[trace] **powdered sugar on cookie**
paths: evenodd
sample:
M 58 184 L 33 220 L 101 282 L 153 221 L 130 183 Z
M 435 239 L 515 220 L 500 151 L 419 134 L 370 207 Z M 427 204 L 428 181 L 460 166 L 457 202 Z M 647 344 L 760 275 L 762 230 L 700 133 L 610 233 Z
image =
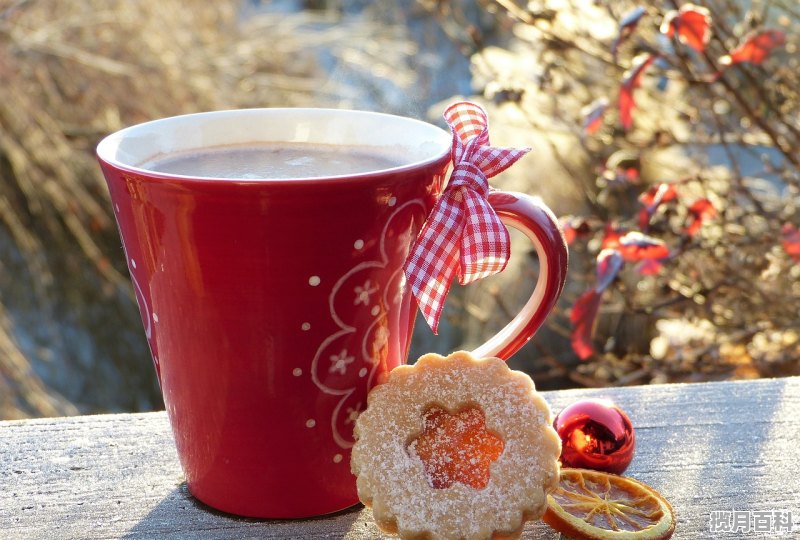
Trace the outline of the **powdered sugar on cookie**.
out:
M 401 366 L 392 371 L 386 383 L 374 388 L 369 395 L 367 410 L 360 415 L 355 428 L 356 439 L 351 462 L 361 500 L 372 507 L 376 523 L 386 530 L 410 537 L 426 534 L 433 538 L 460 538 L 475 539 L 519 535 L 525 520 L 541 518 L 545 510 L 547 493 L 557 486 L 560 441 L 552 427 L 550 410 L 527 375 L 509 369 L 503 361 L 495 358 L 479 359 L 460 351 L 449 356 L 425 355 L 413 366 Z M 479 467 L 488 464 L 489 480 L 479 474 L 463 476 L 469 464 Z M 428 439 L 420 437 L 426 429 L 426 417 L 434 437 L 444 438 L 442 442 L 428 444 Z M 438 452 L 442 444 L 451 445 L 445 455 L 431 457 L 431 452 Z M 449 434 L 436 433 L 446 425 L 455 432 Z M 440 469 L 431 477 L 431 467 Z M 427 445 L 421 452 L 420 440 Z

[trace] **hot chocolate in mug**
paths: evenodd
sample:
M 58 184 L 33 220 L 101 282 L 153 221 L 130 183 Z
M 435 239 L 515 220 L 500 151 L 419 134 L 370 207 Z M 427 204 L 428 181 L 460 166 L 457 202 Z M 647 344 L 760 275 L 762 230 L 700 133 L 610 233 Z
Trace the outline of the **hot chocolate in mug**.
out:
M 148 122 L 113 133 L 99 144 L 97 153 L 107 181 L 133 285 L 188 488 L 200 501 L 225 512 L 260 518 L 298 518 L 334 512 L 359 502 L 349 464 L 354 421 L 366 404 L 367 392 L 407 358 L 417 308 L 402 271 L 409 249 L 444 186 L 450 160 L 451 134 L 421 121 L 378 113 L 322 109 L 254 109 L 193 114 Z M 540 275 L 530 300 L 505 328 L 475 352 L 478 356 L 509 357 L 533 335 L 558 299 L 566 276 L 567 251 L 556 219 L 539 200 L 524 194 L 490 191 L 488 200 L 505 223 L 521 230 L 532 240 L 540 258 Z M 226 174 L 225 158 L 232 164 L 258 147 L 267 152 L 289 152 L 289 170 L 240 171 Z M 202 162 L 220 152 L 222 165 Z

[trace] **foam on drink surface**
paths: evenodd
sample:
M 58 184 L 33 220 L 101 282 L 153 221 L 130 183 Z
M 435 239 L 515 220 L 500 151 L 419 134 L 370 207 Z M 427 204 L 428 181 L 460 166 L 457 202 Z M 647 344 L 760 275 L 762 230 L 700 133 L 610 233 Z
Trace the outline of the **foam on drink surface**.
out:
M 139 166 L 155 172 L 195 177 L 241 179 L 273 179 L 310 178 L 357 174 L 388 169 L 403 165 L 402 150 L 384 147 L 306 143 L 272 142 L 217 146 L 155 156 Z

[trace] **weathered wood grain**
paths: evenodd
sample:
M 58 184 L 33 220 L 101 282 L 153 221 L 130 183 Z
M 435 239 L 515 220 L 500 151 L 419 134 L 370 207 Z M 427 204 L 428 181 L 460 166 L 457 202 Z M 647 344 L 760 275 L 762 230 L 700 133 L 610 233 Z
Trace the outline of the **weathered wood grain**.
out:
M 305 521 L 267 521 L 233 518 L 203 507 L 187 493 L 164 412 L 0 422 L 0 539 L 163 539 L 194 538 L 199 539 L 346 538 L 355 540 L 383 538 L 372 522 L 369 512 L 359 507 L 331 516 Z M 774 538 L 776 533 L 710 533 L 708 520 L 712 511 L 790 510 L 794 522 L 789 537 L 800 536 L 800 377 L 757 381 L 635 387 L 601 390 L 570 390 L 545 394 L 555 412 L 575 400 L 588 396 L 612 398 L 630 415 L 637 432 L 637 453 L 627 474 L 654 486 L 673 504 L 679 520 L 675 538 Z M 540 523 L 528 524 L 523 538 L 555 539 L 559 536 Z

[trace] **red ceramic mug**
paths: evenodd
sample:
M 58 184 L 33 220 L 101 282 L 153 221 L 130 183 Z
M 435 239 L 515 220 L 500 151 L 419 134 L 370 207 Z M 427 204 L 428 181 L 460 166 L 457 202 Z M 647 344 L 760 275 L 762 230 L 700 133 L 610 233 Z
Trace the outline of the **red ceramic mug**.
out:
M 449 160 L 451 137 L 445 130 L 419 121 L 377 113 L 316 109 L 259 109 L 204 113 L 163 119 L 127 128 L 104 139 L 96 150 L 109 188 L 126 258 L 188 487 L 196 498 L 221 511 L 260 518 L 297 518 L 330 513 L 355 504 L 358 500 L 349 462 L 353 422 L 366 403 L 367 392 L 394 367 L 406 362 L 417 304 L 406 287 L 402 267 L 411 244 L 442 189 Z M 236 180 L 163 174 L 140 168 L 142 164 L 157 155 L 191 149 L 264 141 L 299 141 L 401 148 L 406 163 L 389 169 L 343 176 L 285 179 Z M 542 203 L 526 194 L 493 192 L 489 199 L 505 223 L 525 231 L 539 254 L 541 271 L 532 297 L 509 326 L 474 352 L 507 358 L 531 337 L 554 305 L 566 280 L 567 252 L 557 221 Z

